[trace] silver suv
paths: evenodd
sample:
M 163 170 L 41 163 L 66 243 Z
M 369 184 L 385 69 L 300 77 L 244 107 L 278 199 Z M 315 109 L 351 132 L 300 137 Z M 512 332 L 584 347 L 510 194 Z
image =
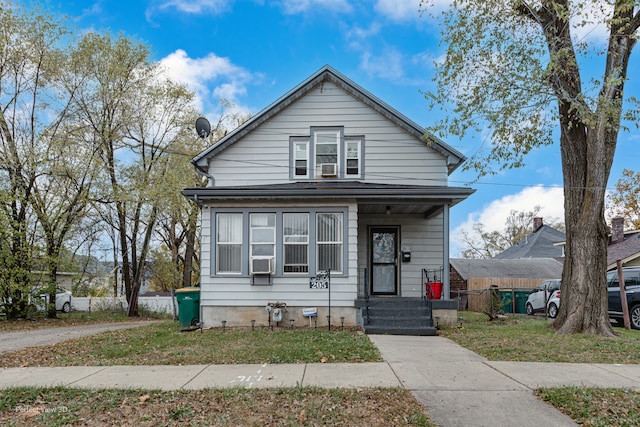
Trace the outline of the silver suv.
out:
M 623 270 L 627 302 L 631 326 L 634 329 L 640 329 L 640 267 L 625 267 Z M 607 272 L 608 294 L 608 313 L 610 318 L 615 320 L 617 324 L 622 324 L 623 320 L 622 305 L 620 295 L 620 287 L 618 274 L 617 270 Z

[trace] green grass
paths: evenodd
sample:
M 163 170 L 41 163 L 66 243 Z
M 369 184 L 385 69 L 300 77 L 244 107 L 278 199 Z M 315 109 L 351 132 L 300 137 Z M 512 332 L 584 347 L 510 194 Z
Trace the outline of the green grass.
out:
M 137 328 L 110 332 L 44 347 L 32 348 L 0 356 L 0 367 L 33 366 L 136 365 L 235 364 L 341 362 L 368 362 L 381 360 L 379 352 L 366 336 L 359 332 L 350 329 L 327 331 L 323 329 L 284 329 L 272 331 L 266 328 L 257 328 L 253 330 L 220 329 L 189 332 L 181 332 L 176 322 L 168 321 Z
M 577 423 L 582 425 L 608 427 L 615 426 L 640 426 L 640 392 L 622 389 L 585 388 L 579 387 L 561 387 L 563 388 L 539 389 L 536 393 L 541 399 L 553 405 L 569 416 Z
M 267 426 L 330 425 L 353 426 L 433 426 L 428 416 L 424 414 L 424 409 L 407 390 L 398 388 L 354 389 L 326 389 L 310 387 L 263 389 L 247 389 L 241 388 L 167 391 L 149 390 L 94 390 L 67 388 L 40 388 L 30 387 L 9 389 L 0 391 L 0 424 L 8 426 L 125 425 L 146 426 L 213 426 Z
M 470 312 L 463 312 L 458 315 L 463 318 L 462 327 L 453 326 L 441 328 L 440 334 L 449 338 L 463 346 L 491 360 L 499 361 L 598 363 L 611 363 L 634 364 L 640 363 L 640 331 L 615 328 L 616 332 L 621 335 L 617 338 L 605 338 L 593 335 L 579 334 L 569 336 L 557 334 L 550 326 L 552 320 L 537 316 L 511 316 L 504 320 L 489 321 L 486 315 Z

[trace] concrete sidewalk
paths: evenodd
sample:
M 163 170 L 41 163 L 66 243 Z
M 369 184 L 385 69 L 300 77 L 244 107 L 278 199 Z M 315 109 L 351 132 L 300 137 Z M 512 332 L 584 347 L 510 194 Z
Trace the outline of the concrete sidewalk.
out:
M 640 390 L 640 365 L 569 364 L 551 363 L 491 362 L 444 337 L 426 337 L 371 335 L 371 340 L 379 349 L 385 361 L 377 363 L 335 364 L 221 365 L 72 367 L 36 368 L 0 368 L 0 389 L 15 386 L 63 386 L 94 388 L 194 389 L 220 387 L 288 387 L 305 386 L 336 387 L 403 387 L 409 390 L 426 406 L 429 415 L 435 423 L 441 426 L 510 426 L 517 424 L 522 427 L 546 425 L 561 426 L 575 426 L 574 422 L 551 406 L 540 401 L 532 394 L 535 388 L 565 385 L 611 387 Z

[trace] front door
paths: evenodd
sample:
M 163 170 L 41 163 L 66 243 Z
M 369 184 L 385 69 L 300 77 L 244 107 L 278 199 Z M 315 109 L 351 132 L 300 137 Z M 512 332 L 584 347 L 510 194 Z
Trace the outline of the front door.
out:
M 371 291 L 372 295 L 397 295 L 398 237 L 398 227 L 385 227 L 383 228 L 372 228 L 370 233 L 371 249 Z

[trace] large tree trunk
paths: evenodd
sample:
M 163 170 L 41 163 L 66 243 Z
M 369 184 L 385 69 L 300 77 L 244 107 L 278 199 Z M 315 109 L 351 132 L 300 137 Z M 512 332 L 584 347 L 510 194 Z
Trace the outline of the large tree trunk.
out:
M 633 18 L 634 8 L 617 1 L 614 11 L 602 87 L 595 107 L 585 102 L 578 63 L 573 44 L 569 14 L 560 13 L 569 7 L 566 1 L 544 3 L 534 14 L 530 9 L 521 9 L 522 13 L 539 23 L 546 39 L 551 60 L 548 68 L 549 82 L 557 97 L 561 136 L 560 140 L 565 198 L 565 221 L 567 238 L 561 292 L 563 302 L 553 326 L 562 334 L 591 333 L 606 336 L 616 336 L 609 321 L 606 277 L 608 230 L 604 217 L 604 204 L 605 192 L 615 151 L 621 116 L 623 92 L 627 74 L 628 62 L 634 43 L 633 35 L 638 27 L 638 17 Z

